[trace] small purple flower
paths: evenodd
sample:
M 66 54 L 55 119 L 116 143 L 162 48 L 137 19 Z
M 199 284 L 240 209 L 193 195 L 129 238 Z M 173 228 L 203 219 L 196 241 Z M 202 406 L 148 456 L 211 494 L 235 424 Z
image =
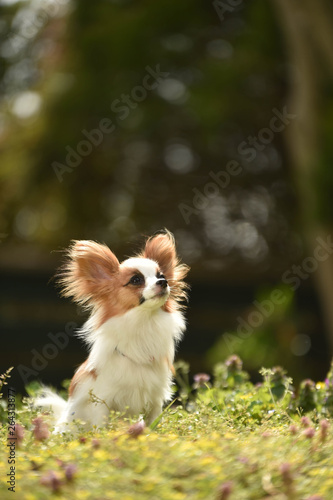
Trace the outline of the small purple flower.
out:
M 289 430 L 292 435 L 296 435 L 297 433 L 297 429 L 296 425 L 292 424 L 291 426 L 290 424 Z
M 77 466 L 74 464 L 68 464 L 65 468 L 65 476 L 67 481 L 70 482 L 72 481 L 77 471 Z
M 311 423 L 310 419 L 306 416 L 303 416 L 301 419 L 301 425 L 306 428 L 309 427 L 310 427 Z
M 97 438 L 93 438 L 91 443 L 93 448 L 98 449 L 100 446 L 100 442 Z
M 50 433 L 49 432 L 48 428 L 47 423 L 43 421 L 42 417 L 37 417 L 31 422 L 34 424 L 33 431 L 34 436 L 37 441 L 42 441 L 48 438 Z
M 133 424 L 129 427 L 127 433 L 128 431 L 129 436 L 133 438 L 137 438 L 139 436 L 144 432 L 145 426 L 145 422 L 142 420 L 139 421 Z
M 315 390 L 315 383 L 310 379 L 305 379 L 302 384 L 303 388 L 307 390 Z
M 287 487 L 290 487 L 293 482 L 293 478 L 291 472 L 291 467 L 289 463 L 283 463 L 280 467 L 280 471 L 283 481 Z
M 313 427 L 309 427 L 307 428 L 306 428 L 304 432 L 303 433 L 303 434 L 306 438 L 311 439 L 314 437 L 315 433 L 315 429 Z
M 50 471 L 44 475 L 42 477 L 40 481 L 43 485 L 48 487 L 54 492 L 58 492 L 60 489 L 62 483 L 59 477 L 53 470 Z
M 235 355 L 232 355 L 226 360 L 225 365 L 232 371 L 241 371 L 242 369 L 243 363 L 239 356 Z
M 209 381 L 210 380 L 210 376 L 208 374 L 204 373 L 197 373 L 199 374 L 195 374 L 193 378 L 195 383 L 194 386 L 196 388 L 205 386 Z
M 23 440 L 25 431 L 23 426 L 19 424 L 15 424 L 14 429 L 14 431 L 10 431 L 11 435 L 8 435 L 8 439 L 10 439 L 15 440 L 18 447 L 20 446 Z
M 320 438 L 321 442 L 324 442 L 326 439 L 328 431 L 330 425 L 328 421 L 329 420 L 324 419 L 320 421 Z
M 233 484 L 231 481 L 227 481 L 220 486 L 218 491 L 217 500 L 227 500 L 229 497 L 231 493 L 233 488 Z

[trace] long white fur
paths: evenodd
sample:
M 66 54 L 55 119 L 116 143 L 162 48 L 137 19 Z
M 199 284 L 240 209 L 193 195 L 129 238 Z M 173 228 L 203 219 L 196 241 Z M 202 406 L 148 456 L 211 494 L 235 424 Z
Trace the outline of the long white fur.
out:
M 63 432 L 69 429 L 69 423 L 76 419 L 86 422 L 88 427 L 104 425 L 110 410 L 125 412 L 133 416 L 144 414 L 147 424 L 151 423 L 161 413 L 163 404 L 170 399 L 170 389 L 172 377 L 170 368 L 173 362 L 175 353 L 175 345 L 181 338 L 186 325 L 181 311 L 167 312 L 161 308 L 171 292 L 168 287 L 166 297 L 154 297 L 153 291 L 157 281 L 156 274 L 157 264 L 149 259 L 135 258 L 125 261 L 126 266 L 136 268 L 144 274 L 146 284 L 143 295 L 146 299 L 144 303 L 131 309 L 122 315 L 112 317 L 96 330 L 96 313 L 90 318 L 79 333 L 89 345 L 90 349 L 86 370 L 95 372 L 98 376 L 86 375 L 78 384 L 67 402 L 49 390 L 35 402 L 36 405 L 53 409 L 56 419 L 55 432 Z M 92 402 L 90 392 L 101 402 L 96 403 Z

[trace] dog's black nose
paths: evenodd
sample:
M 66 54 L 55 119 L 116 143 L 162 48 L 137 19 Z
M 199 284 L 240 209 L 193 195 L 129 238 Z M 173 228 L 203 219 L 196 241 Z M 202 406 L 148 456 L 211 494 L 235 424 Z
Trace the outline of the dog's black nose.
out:
M 161 286 L 162 288 L 166 288 L 168 284 L 166 279 L 165 278 L 161 278 L 157 280 L 156 283 L 156 284 Z

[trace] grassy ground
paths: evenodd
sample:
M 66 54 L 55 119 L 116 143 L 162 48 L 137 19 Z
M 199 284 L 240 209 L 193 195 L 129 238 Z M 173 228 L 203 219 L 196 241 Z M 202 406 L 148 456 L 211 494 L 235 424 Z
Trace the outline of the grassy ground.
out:
M 254 386 L 248 382 L 246 373 L 242 371 L 240 361 L 235 358 L 216 368 L 214 380 L 209 381 L 205 375 L 197 376 L 193 387 L 187 382 L 187 365 L 179 364 L 178 369 L 179 402 L 166 410 L 161 419 L 149 429 L 112 414 L 108 429 L 87 433 L 79 432 L 77 436 L 60 437 L 49 433 L 52 428 L 50 417 L 45 415 L 39 418 L 27 408 L 17 403 L 16 425 L 15 474 L 15 493 L 7 490 L 6 475 L 9 471 L 8 424 L 7 415 L 3 403 L 1 434 L 0 499 L 12 498 L 29 500 L 54 498 L 67 500 L 76 499 L 166 500 L 175 499 L 258 500 L 269 499 L 282 500 L 333 499 L 333 422 L 331 416 L 330 397 L 333 387 L 332 370 L 324 383 L 315 384 L 304 381 L 296 398 L 290 381 L 281 369 L 263 371 L 263 384 Z

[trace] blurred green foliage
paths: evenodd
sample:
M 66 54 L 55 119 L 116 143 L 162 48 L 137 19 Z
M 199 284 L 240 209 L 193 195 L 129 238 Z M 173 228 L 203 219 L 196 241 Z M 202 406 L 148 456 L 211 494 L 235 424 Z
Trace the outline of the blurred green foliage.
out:
M 281 137 L 277 136 L 258 156 L 256 163 L 248 163 L 237 151 L 240 142 L 270 122 L 272 107 L 282 107 L 287 68 L 273 12 L 267 1 L 252 1 L 236 9 L 221 22 L 211 3 L 201 2 L 91 2 L 85 0 L 72 4 L 58 16 L 50 16 L 36 35 L 28 40 L 23 50 L 5 58 L 6 69 L 3 74 L 5 134 L 0 142 L 2 199 L 2 228 L 9 234 L 8 242 L 21 240 L 51 247 L 67 244 L 70 239 L 87 237 L 105 240 L 116 247 L 140 232 L 146 233 L 164 226 L 176 232 L 181 250 L 187 259 L 195 263 L 203 252 L 209 258 L 223 257 L 226 261 L 256 264 L 263 261 L 285 260 L 285 249 L 272 243 L 281 230 L 291 233 L 289 209 L 293 194 L 287 184 Z M 231 158 L 243 163 L 242 173 L 187 225 L 178 207 L 180 203 L 192 204 L 193 187 L 202 191 L 209 179 L 208 171 L 220 172 Z M 59 182 L 52 167 L 55 161 L 64 165 L 69 146 L 73 151 L 85 137 L 82 131 L 96 129 L 103 118 L 112 119 L 115 129 Z M 120 100 L 142 82 L 148 65 L 169 74 L 166 81 L 133 108 L 124 120 L 110 108 L 116 99 Z M 13 111 L 17 97 L 29 88 L 41 98 L 40 112 L 27 118 L 19 118 Z M 11 36 L 13 19 L 23 10 L 34 6 L 18 4 L 13 8 L 2 7 L 4 15 L 3 37 Z M 30 79 L 24 81 L 24 70 L 15 73 L 12 69 L 23 61 L 35 69 Z M 291 236 L 289 251 L 295 253 L 295 241 Z M 13 75 L 10 88 L 6 83 L 9 72 Z M 183 162 L 179 158 L 179 151 L 185 156 Z M 241 234 L 245 222 L 247 233 Z
M 285 299 L 281 304 L 274 304 L 273 310 L 268 314 L 259 306 L 268 301 L 272 293 L 272 289 L 261 289 L 257 294 L 256 299 L 251 307 L 242 318 L 238 317 L 236 323 L 238 327 L 235 331 L 225 332 L 207 354 L 209 363 L 213 365 L 219 361 L 225 359 L 232 354 L 236 354 L 244 360 L 248 369 L 256 372 L 262 365 L 273 366 L 279 360 L 283 360 L 286 368 L 301 377 L 305 376 L 306 370 L 303 361 L 292 352 L 290 348 L 291 343 L 298 333 L 299 329 L 297 325 L 300 320 L 295 316 L 294 293 L 290 287 L 282 286 L 280 288 Z M 248 319 L 253 311 L 257 322 L 253 327 Z
M 250 0 L 226 12 L 223 20 L 219 17 L 213 2 L 164 0 L 61 1 L 50 4 L 37 1 L 0 3 L 0 192 L 0 219 L 1 255 L 34 269 L 39 260 L 30 256 L 67 246 L 70 240 L 84 238 L 105 241 L 121 256 L 128 248 L 128 241 L 137 241 L 138 234 L 149 234 L 165 226 L 174 232 L 181 256 L 192 268 L 191 280 L 196 284 L 227 280 L 237 283 L 279 282 L 284 271 L 304 254 L 304 247 L 300 225 L 300 195 L 296 193 L 294 163 L 284 139 L 285 131 L 275 132 L 272 139 L 254 149 L 255 158 L 251 162 L 244 151 L 263 129 L 268 128 L 275 110 L 291 109 L 288 94 L 295 69 L 291 67 L 289 49 L 273 2 Z M 250 370 L 256 370 L 263 364 L 272 366 L 283 359 L 286 367 L 303 375 L 306 362 L 292 353 L 289 346 L 303 329 L 308 317 L 300 318 L 294 296 L 290 296 L 245 342 L 235 343 L 232 351 L 242 356 Z M 325 68 L 318 76 L 322 90 L 319 97 L 318 140 L 321 152 L 311 179 L 317 194 L 316 218 L 331 227 L 333 218 L 331 199 L 333 190 L 332 109 L 332 85 Z M 208 173 L 224 171 L 230 160 L 240 163 L 241 172 L 213 196 L 205 196 L 205 190 L 212 179 Z M 91 152 L 77 159 L 81 142 L 95 134 L 103 120 L 110 120 L 115 128 L 96 146 L 90 143 Z M 133 97 L 147 75 L 148 67 L 168 75 L 142 99 Z M 232 332 L 225 335 L 209 357 L 210 364 L 232 353 L 226 341 Z M 179 208 L 182 203 L 193 209 L 195 193 L 202 203 L 187 223 Z M 59 179 L 55 171 L 55 164 L 67 167 Z M 264 300 L 269 292 L 259 290 L 257 300 Z M 223 317 L 217 333 L 225 333 Z M 316 334 L 323 334 L 316 325 Z

